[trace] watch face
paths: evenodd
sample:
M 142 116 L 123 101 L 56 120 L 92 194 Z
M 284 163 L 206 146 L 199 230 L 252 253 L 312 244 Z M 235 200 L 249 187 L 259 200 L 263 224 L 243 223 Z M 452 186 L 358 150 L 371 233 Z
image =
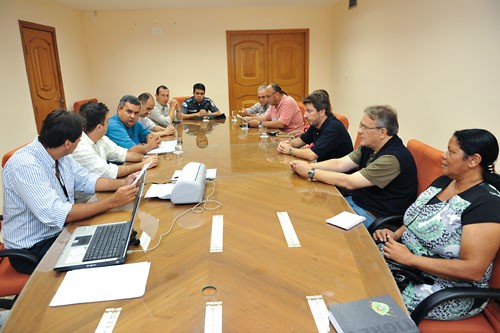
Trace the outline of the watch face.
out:
M 314 169 L 310 169 L 308 172 L 308 175 L 310 179 L 311 177 L 311 180 L 314 176 L 315 171 Z

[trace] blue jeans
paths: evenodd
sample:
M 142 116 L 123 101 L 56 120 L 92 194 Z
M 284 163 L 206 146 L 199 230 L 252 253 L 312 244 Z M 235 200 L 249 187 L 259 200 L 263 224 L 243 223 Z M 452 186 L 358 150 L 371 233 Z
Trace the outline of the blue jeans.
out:
M 363 222 L 363 223 L 367 229 L 374 221 L 376 219 L 364 209 L 358 205 L 353 201 L 352 196 L 348 196 L 344 198 L 346 199 L 346 200 L 354 211 L 357 214 L 366 218 Z

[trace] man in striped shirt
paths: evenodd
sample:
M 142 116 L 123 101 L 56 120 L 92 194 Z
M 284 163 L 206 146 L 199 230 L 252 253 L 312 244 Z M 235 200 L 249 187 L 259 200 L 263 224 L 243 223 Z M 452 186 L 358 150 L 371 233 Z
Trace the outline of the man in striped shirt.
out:
M 39 136 L 31 143 L 17 151 L 8 161 L 3 171 L 4 190 L 3 223 L 2 229 L 5 247 L 15 249 L 25 249 L 41 259 L 61 232 L 65 224 L 87 218 L 131 202 L 137 194 L 137 185 L 131 185 L 136 175 L 131 175 L 126 179 L 119 180 L 101 177 L 88 171 L 77 163 L 71 155 L 79 143 L 82 133 L 82 125 L 80 117 L 64 110 L 55 110 L 47 115 L 43 123 Z M 115 193 L 102 200 L 90 203 L 74 204 L 75 191 L 92 194 L 98 191 L 115 191 Z M 18 271 L 29 274 L 35 269 L 36 265 L 17 259 L 10 259 L 12 266 Z

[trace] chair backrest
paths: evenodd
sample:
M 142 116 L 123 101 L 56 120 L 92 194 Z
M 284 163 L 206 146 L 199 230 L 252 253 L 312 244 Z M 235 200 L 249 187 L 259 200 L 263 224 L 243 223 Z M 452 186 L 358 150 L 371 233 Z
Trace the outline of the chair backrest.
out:
M 417 169 L 418 189 L 418 194 L 425 190 L 435 179 L 442 175 L 442 168 L 441 164 L 443 152 L 437 149 L 415 139 L 408 140 L 407 146 L 415 161 Z
M 179 104 L 179 108 L 181 108 L 182 104 L 186 98 L 187 99 L 191 97 L 192 96 L 182 96 L 178 97 L 175 97 L 173 98 L 177 100 Z
M 2 160 L 2 168 L 3 168 L 12 155 L 18 150 L 26 145 L 26 144 L 23 145 L 18 147 L 4 154 Z
M 333 113 L 334 116 L 339 120 L 340 120 L 346 129 L 347 131 L 349 127 L 349 121 L 347 117 L 343 115 L 337 113 Z
M 88 102 L 97 102 L 99 101 L 95 98 L 91 98 L 91 99 L 82 100 L 78 101 L 75 102 L 73 106 L 73 112 L 77 114 L 79 113 L 79 110 L 82 105 Z
M 305 112 L 305 108 L 304 104 L 300 101 L 297 101 L 297 105 L 298 105 L 303 119 L 304 127 L 304 131 L 306 131 L 310 126 L 308 122 L 305 118 L 304 116 Z

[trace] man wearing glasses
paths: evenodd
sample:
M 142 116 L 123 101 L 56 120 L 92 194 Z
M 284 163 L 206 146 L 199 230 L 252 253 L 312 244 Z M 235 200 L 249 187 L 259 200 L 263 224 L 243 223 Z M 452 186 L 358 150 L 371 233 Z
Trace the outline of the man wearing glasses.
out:
M 360 141 L 360 146 L 350 154 L 338 159 L 332 159 L 318 163 L 312 164 L 297 160 L 290 162 L 291 169 L 298 174 L 303 177 L 342 187 L 352 191 L 352 195 L 345 198 L 356 213 L 366 218 L 364 223 L 367 228 L 377 217 L 392 215 L 402 215 L 411 203 L 415 200 L 417 193 L 417 173 L 415 163 L 411 154 L 397 135 L 399 127 L 396 112 L 389 106 L 370 106 L 365 111 L 358 130 Z M 353 170 L 359 170 L 351 174 L 345 173 Z
M 265 88 L 266 90 L 266 86 L 262 86 L 258 87 L 257 92 L 258 102 L 254 104 L 254 105 L 239 112 L 241 116 L 257 116 L 265 114 L 269 108 L 268 97 L 267 99 Z

